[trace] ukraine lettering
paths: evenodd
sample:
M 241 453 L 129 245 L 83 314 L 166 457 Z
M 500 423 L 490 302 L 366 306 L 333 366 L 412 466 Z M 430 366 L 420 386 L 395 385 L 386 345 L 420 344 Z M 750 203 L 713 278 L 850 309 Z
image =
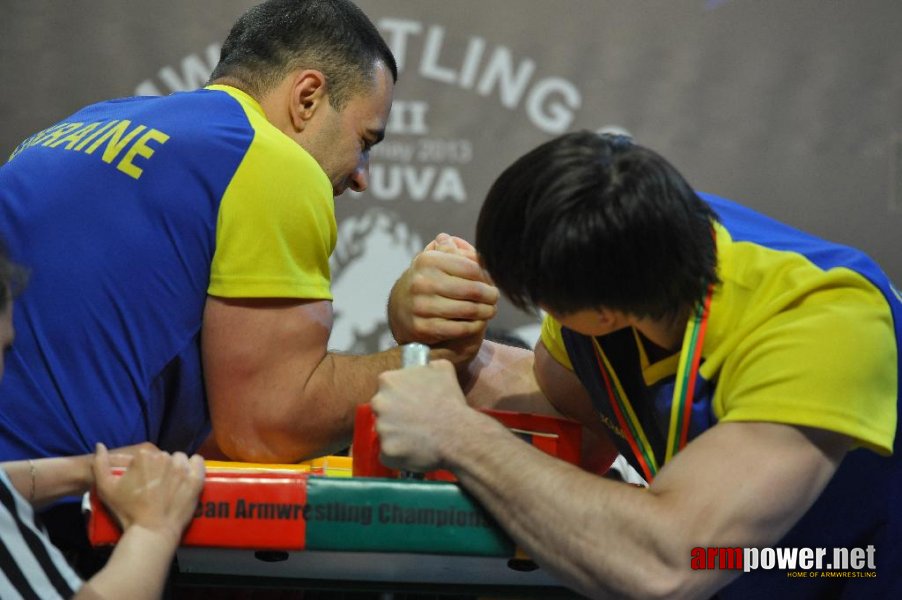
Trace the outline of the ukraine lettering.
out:
M 104 162 L 111 165 L 126 175 L 138 180 L 143 173 L 147 163 L 161 146 L 167 142 L 170 136 L 159 130 L 140 124 L 134 124 L 129 120 L 111 120 L 85 123 L 81 122 L 65 122 L 57 124 L 34 135 L 22 142 L 10 156 L 10 161 L 26 149 L 37 146 L 79 152 L 89 155 L 96 155 Z

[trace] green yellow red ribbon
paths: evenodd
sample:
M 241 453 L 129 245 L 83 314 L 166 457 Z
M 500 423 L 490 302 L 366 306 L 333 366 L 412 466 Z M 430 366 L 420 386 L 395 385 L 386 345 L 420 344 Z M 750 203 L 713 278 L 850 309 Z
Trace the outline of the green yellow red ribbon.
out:
M 664 462 L 673 458 L 688 442 L 688 431 L 691 420 L 692 400 L 696 387 L 713 291 L 713 283 L 708 289 L 704 300 L 696 306 L 687 324 L 676 374 Z M 611 402 L 611 406 L 623 434 L 646 478 L 649 483 L 653 480 L 659 469 L 653 449 L 618 377 L 597 341 L 593 337 L 593 346 L 600 371 Z

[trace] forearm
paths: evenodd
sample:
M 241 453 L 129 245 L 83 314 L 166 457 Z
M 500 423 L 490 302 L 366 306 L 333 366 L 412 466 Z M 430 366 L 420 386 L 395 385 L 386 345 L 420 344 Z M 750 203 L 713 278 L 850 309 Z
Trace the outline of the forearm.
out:
M 390 291 L 386 307 L 386 314 L 389 330 L 395 340 L 399 344 L 404 344 L 413 341 L 413 333 L 408 330 L 402 323 L 402 311 L 407 310 L 400 299 L 404 288 L 409 286 L 408 280 L 411 274 L 408 269 L 402 275 L 393 285 Z
M 2 465 L 18 492 L 35 506 L 41 506 L 65 496 L 82 494 L 90 487 L 93 481 L 91 470 L 92 455 L 70 456 L 6 462 Z
M 75 597 L 79 599 L 106 598 L 155 599 L 161 597 L 179 537 L 170 532 L 153 531 L 139 526 L 132 526 L 125 531 L 106 565 L 90 580 L 83 587 Z
M 217 411 L 213 410 L 215 438 L 222 451 L 232 459 L 262 462 L 294 462 L 331 453 L 348 446 L 352 438 L 355 412 L 358 405 L 369 401 L 377 389 L 377 375 L 383 371 L 400 367 L 400 351 L 395 348 L 379 353 L 361 356 L 344 355 L 330 352 L 324 353 L 305 377 L 300 376 L 304 365 L 293 366 L 288 363 L 268 378 L 247 378 L 254 388 L 241 391 L 240 396 L 248 399 L 240 406 L 231 407 L 230 421 L 217 420 Z M 283 382 L 277 386 L 271 382 Z
M 573 586 L 595 596 L 708 597 L 740 573 L 732 570 L 691 571 L 688 564 L 693 547 L 758 547 L 775 544 L 810 507 L 832 476 L 850 444 L 842 434 L 770 423 L 721 423 L 692 442 L 662 470 L 647 490 L 589 475 L 526 446 L 484 415 L 470 411 L 453 420 L 454 436 L 447 430 L 438 431 L 442 460 L 528 551 Z
M 465 424 L 458 423 L 442 454 L 463 485 L 487 508 L 518 543 L 541 564 L 558 575 L 563 582 L 593 597 L 670 597 L 678 591 L 678 578 L 688 570 L 689 553 L 682 554 L 682 545 L 673 543 L 680 535 L 661 500 L 646 491 L 591 475 L 546 455 L 517 439 L 491 419 L 472 413 Z
M 464 367 L 458 369 L 459 382 L 466 396 L 469 405 L 480 408 L 491 408 L 556 416 L 560 414 L 545 397 L 540 388 L 533 373 L 534 356 L 532 351 L 496 343 L 485 340 L 474 358 Z
M 216 444 L 222 452 L 234 460 L 269 462 L 293 462 L 339 449 L 350 441 L 356 405 L 369 400 L 376 389 L 376 374 L 400 366 L 398 349 L 367 356 L 344 356 L 327 351 L 332 324 L 331 302 L 284 299 L 226 299 L 210 297 L 205 308 L 202 347 L 205 385 Z
M 450 363 L 441 360 L 426 367 L 385 374 L 380 379 L 380 390 L 372 401 L 384 462 L 389 467 L 419 471 L 447 467 L 536 561 L 558 574 L 562 582 L 594 597 L 707 597 L 741 573 L 734 570 L 690 570 L 690 561 L 694 547 L 759 547 L 775 544 L 806 512 L 830 480 L 851 442 L 846 436 L 833 432 L 762 422 L 721 422 L 693 440 L 659 472 L 648 489 L 603 479 L 554 458 L 523 442 L 492 418 L 467 406 Z
M 369 402 L 378 389 L 378 375 L 385 371 L 401 368 L 401 354 L 399 348 L 393 348 L 382 352 L 368 355 L 348 355 L 331 352 L 321 361 L 308 382 L 303 393 L 304 399 L 298 404 L 299 416 L 308 412 L 314 413 L 317 425 L 313 427 L 304 426 L 309 432 L 305 437 L 319 447 L 305 452 L 305 457 L 323 454 L 322 449 L 338 450 L 349 445 L 353 432 L 355 412 L 358 405 Z

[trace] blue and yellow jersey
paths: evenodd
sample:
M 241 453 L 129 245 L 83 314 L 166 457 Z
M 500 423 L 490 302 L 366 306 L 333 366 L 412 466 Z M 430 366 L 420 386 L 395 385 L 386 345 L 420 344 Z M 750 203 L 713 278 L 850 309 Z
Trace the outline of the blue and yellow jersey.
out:
M 198 337 L 207 294 L 225 297 L 281 297 L 331 300 L 328 260 L 337 238 L 331 182 L 313 158 L 268 122 L 254 99 L 235 88 L 213 85 L 207 89 L 161 97 L 128 98 L 92 105 L 21 143 L 0 171 L 0 234 L 9 246 L 12 259 L 31 269 L 30 282 L 15 305 L 16 342 L 6 361 L 6 375 L 0 385 L 0 459 L 90 453 L 98 440 L 111 447 L 149 440 L 169 450 L 195 448 L 208 431 Z
M 893 502 L 902 496 L 902 462 L 899 451 L 889 460 L 897 443 L 900 357 L 899 342 L 902 337 L 902 298 L 883 272 L 861 252 L 815 238 L 719 197 L 699 194 L 717 213 L 718 284 L 713 295 L 689 430 L 690 440 L 721 421 L 764 421 L 825 429 L 849 436 L 858 448 L 849 454 L 819 500 L 779 546 L 861 545 L 864 539 L 881 543 L 884 564 L 893 565 L 894 537 L 902 534 L 902 514 Z M 595 339 L 629 398 L 659 463 L 663 463 L 678 355 L 650 361 L 644 339 L 631 328 Z M 623 455 L 641 474 L 642 470 L 624 436 L 608 396 L 592 339 L 563 327 L 550 316 L 543 322 L 542 341 L 554 358 L 577 375 L 590 394 L 597 412 Z M 774 582 L 777 591 L 787 578 L 783 572 Z M 748 577 L 742 577 L 732 589 L 739 590 Z
M 902 329 L 899 295 L 883 273 L 859 251 L 815 239 L 723 199 L 702 195 L 722 219 L 716 224 L 719 284 L 713 296 L 700 369 L 701 383 L 695 397 L 691 437 L 720 421 L 767 421 L 828 429 L 848 435 L 859 445 L 890 455 L 896 429 L 899 358 L 897 340 Z M 656 454 L 663 452 L 678 354 L 651 363 L 639 335 L 630 328 L 596 340 L 614 367 L 633 405 L 647 406 L 643 420 Z M 543 324 L 542 339 L 553 358 L 579 375 L 603 409 L 607 400 L 591 339 L 561 327 L 551 316 Z M 611 422 L 615 439 L 623 437 Z

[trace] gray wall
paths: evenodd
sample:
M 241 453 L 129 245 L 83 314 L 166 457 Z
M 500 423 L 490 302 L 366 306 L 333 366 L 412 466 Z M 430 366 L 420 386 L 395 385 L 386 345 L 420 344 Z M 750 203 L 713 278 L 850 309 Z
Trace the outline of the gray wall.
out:
M 360 4 L 382 29 L 403 66 L 389 136 L 374 155 L 371 192 L 337 199 L 341 241 L 333 261 L 337 316 L 333 345 L 345 349 L 371 349 L 385 344 L 384 300 L 389 286 L 412 254 L 441 230 L 471 238 L 481 199 L 496 174 L 524 151 L 558 133 L 576 129 L 622 128 L 672 160 L 698 189 L 730 197 L 812 233 L 863 248 L 881 262 L 896 282 L 902 281 L 902 43 L 902 2 L 895 0 L 569 0 L 360 0 Z M 22 138 L 94 100 L 140 93 L 165 93 L 200 86 L 208 73 L 221 41 L 235 17 L 254 2 L 239 0 L 94 0 L 90 1 L 4 0 L 0 28 L 0 154 L 8 154 Z M 499 320 L 504 327 L 529 326 L 535 321 L 505 305 Z

